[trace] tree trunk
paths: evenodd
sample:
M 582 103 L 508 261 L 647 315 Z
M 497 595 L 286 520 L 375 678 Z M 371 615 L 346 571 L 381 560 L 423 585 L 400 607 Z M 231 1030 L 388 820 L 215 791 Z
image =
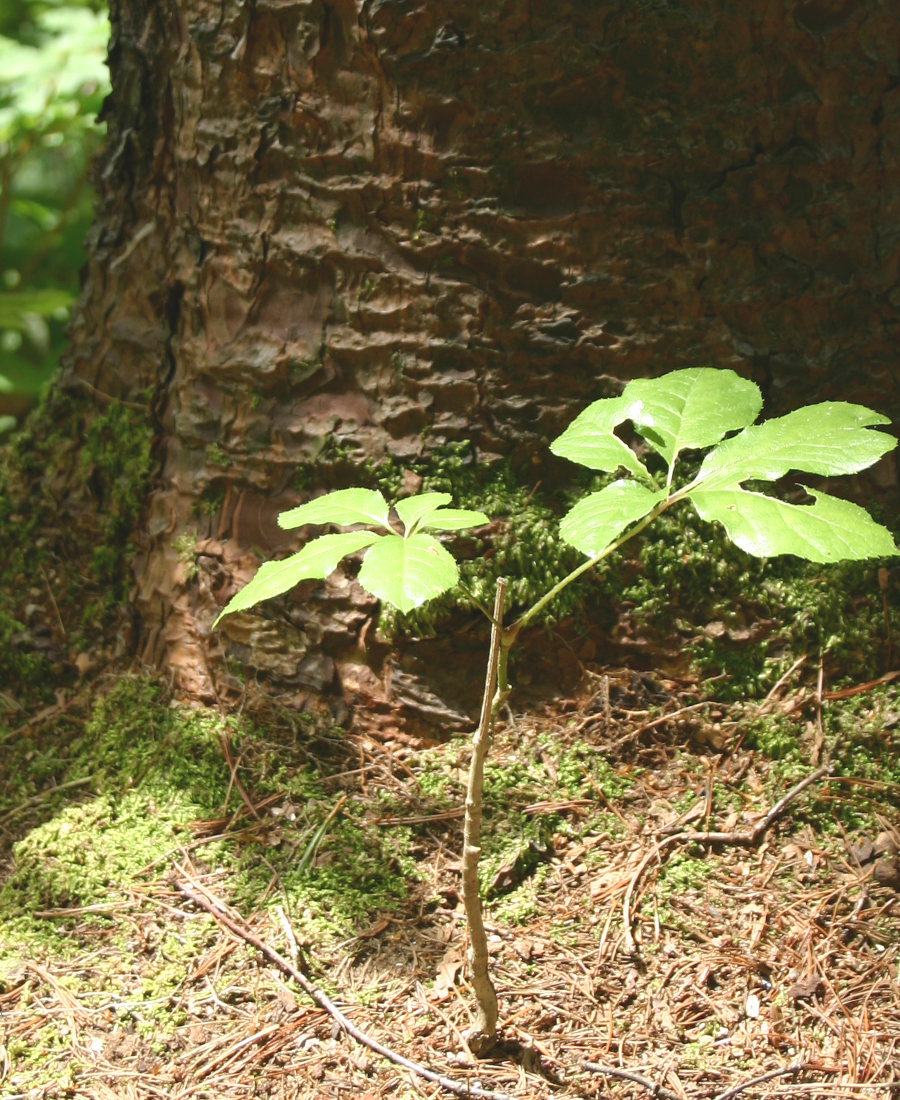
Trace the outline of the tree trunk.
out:
M 546 445 L 587 402 L 615 391 L 617 380 L 692 365 L 729 366 L 760 383 L 771 415 L 819 397 L 858 400 L 900 420 L 898 173 L 900 16 L 882 3 L 725 4 L 538 2 L 534 0 L 112 0 L 110 131 L 97 176 L 100 196 L 84 290 L 60 391 L 83 394 L 102 412 L 114 401 L 149 407 L 155 436 L 153 487 L 139 520 L 131 599 L 139 620 L 135 645 L 146 665 L 169 669 L 181 692 L 208 702 L 237 687 L 225 658 L 256 669 L 296 692 L 327 693 L 363 674 L 360 635 L 376 609 L 351 579 L 302 589 L 279 618 L 237 615 L 211 637 L 217 611 L 265 558 L 299 546 L 305 532 L 282 533 L 275 516 L 317 490 L 351 484 L 364 466 L 392 461 L 413 488 L 436 445 L 465 440 L 478 464 L 508 457 L 529 485 L 563 476 Z M 894 457 L 876 467 L 872 486 L 895 499 Z

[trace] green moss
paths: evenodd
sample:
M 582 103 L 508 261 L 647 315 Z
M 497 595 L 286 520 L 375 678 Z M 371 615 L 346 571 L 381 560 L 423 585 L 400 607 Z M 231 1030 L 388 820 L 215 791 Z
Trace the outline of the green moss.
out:
M 635 780 L 630 776 L 616 772 L 596 749 L 584 744 L 578 743 L 561 754 L 557 763 L 557 779 L 561 795 L 572 797 L 590 797 L 598 788 L 608 800 L 619 800 L 625 792 L 633 786 Z
M 440 771 L 426 768 L 418 777 L 418 786 L 422 796 L 439 808 L 449 804 L 451 792 L 455 786 L 449 776 Z
M 193 531 L 184 531 L 172 541 L 172 547 L 176 552 L 180 561 L 185 565 L 187 579 L 192 580 L 197 574 L 196 554 L 195 549 L 197 541 L 197 533 Z
M 209 518 L 218 514 L 224 502 L 225 496 L 225 490 L 217 486 L 207 486 L 202 492 L 192 508 L 197 516 Z
M 405 827 L 379 828 L 367 822 L 362 806 L 347 806 L 329 827 L 311 865 L 306 868 L 299 866 L 308 844 L 308 832 L 299 844 L 287 846 L 287 852 L 269 852 L 267 866 L 249 855 L 236 863 L 231 889 L 237 905 L 255 906 L 275 875 L 283 899 L 301 931 L 320 942 L 351 934 L 378 912 L 392 912 L 406 899 L 410 884 L 416 877 L 414 865 L 408 854 L 411 833 Z M 313 824 L 323 821 L 332 807 L 323 799 L 312 818 Z
M 747 748 L 756 748 L 773 760 L 795 760 L 799 758 L 800 748 L 799 729 L 796 722 L 775 716 L 767 716 L 750 723 L 747 739 Z
M 518 481 L 509 461 L 486 465 L 473 462 L 470 444 L 448 444 L 434 448 L 414 469 L 423 478 L 421 492 L 450 492 L 455 506 L 483 511 L 493 521 L 492 530 L 481 538 L 465 535 L 446 540 L 459 563 L 461 581 L 481 604 L 492 605 L 498 576 L 508 579 L 507 618 L 531 605 L 584 559 L 558 539 L 557 526 L 562 509 Z M 382 629 L 390 635 L 434 635 L 441 632 L 460 610 L 471 614 L 474 604 L 460 587 L 405 617 L 388 608 L 382 611 Z M 602 616 L 602 609 L 594 597 L 597 587 L 595 578 L 571 584 L 541 619 L 545 624 L 576 613 L 582 620 L 588 610 Z M 400 483 L 392 464 L 376 471 L 378 484 L 389 496 L 398 493 Z
M 504 820 L 492 820 L 485 828 L 482 840 L 483 851 L 478 870 L 482 896 L 489 899 L 508 894 L 522 883 L 527 882 L 552 851 L 551 840 L 559 821 L 558 814 L 530 815 L 510 810 Z M 494 884 L 499 875 L 500 881 Z
M 26 608 L 32 600 L 44 608 L 44 619 L 53 623 L 57 614 L 47 603 L 46 589 L 51 579 L 54 599 L 69 632 L 63 640 L 68 645 L 99 637 L 110 623 L 112 611 L 125 600 L 132 580 L 130 567 L 133 551 L 130 539 L 147 498 L 154 461 L 151 452 L 153 425 L 148 412 L 113 402 L 100 412 L 86 399 L 53 391 L 29 418 L 24 428 L 0 448 L 0 543 L 4 549 L 0 569 L 0 679 L 26 704 L 48 699 L 52 687 L 66 681 L 59 659 L 46 660 L 45 649 L 35 646 Z
M 887 629 L 877 570 L 891 561 L 845 562 L 826 567 L 787 556 L 768 560 L 753 558 L 731 544 L 720 525 L 702 522 L 688 503 L 664 512 L 634 544 L 567 588 L 546 611 L 543 620 L 547 624 L 571 617 L 579 627 L 590 623 L 609 629 L 625 605 L 639 631 L 649 632 L 691 652 L 696 668 L 705 677 L 719 676 L 714 692 L 723 701 L 761 697 L 800 653 L 825 654 L 831 680 L 838 676 L 862 679 L 883 672 L 887 649 Z M 460 565 L 461 581 L 484 604 L 491 605 L 497 576 L 509 578 L 508 616 L 527 608 L 584 560 L 581 555 L 559 542 L 558 520 L 575 500 L 603 488 L 612 478 L 580 472 L 567 490 L 546 496 L 521 483 L 510 463 L 476 464 L 469 443 L 452 443 L 432 448 L 413 468 L 423 478 L 421 491 L 448 491 L 458 506 L 483 510 L 494 522 L 492 531 L 447 540 Z M 385 608 L 381 626 L 386 635 L 436 635 L 448 629 L 459 612 L 471 613 L 473 604 L 460 588 L 405 617 Z M 403 469 L 391 460 L 362 473 L 368 483 L 377 484 L 390 498 L 401 491 Z M 896 577 L 883 595 L 893 635 L 900 637 L 900 579 Z M 677 480 L 691 478 L 694 468 L 686 462 Z M 709 623 L 722 623 L 720 633 L 704 631 Z
M 760 560 L 744 553 L 729 541 L 720 525 L 702 522 L 688 503 L 659 516 L 634 548 L 635 574 L 621 590 L 621 599 L 635 604 L 633 616 L 642 627 L 690 648 L 699 671 L 706 676 L 727 675 L 715 688 L 716 697 L 726 701 L 764 696 L 797 655 L 824 653 L 831 680 L 837 675 L 861 679 L 882 672 L 886 655 L 885 614 L 878 582 L 878 567 L 891 565 L 889 561 L 844 562 L 826 567 L 787 556 Z M 885 596 L 892 630 L 900 632 L 900 588 L 892 582 Z M 713 638 L 704 633 L 705 625 L 719 621 L 725 629 Z M 754 623 L 768 624 L 753 632 Z
M 540 894 L 547 877 L 548 869 L 547 864 L 543 863 L 534 868 L 533 873 L 515 889 L 493 903 L 490 911 L 491 919 L 497 922 L 515 925 L 524 923 L 540 912 Z
M 207 445 L 206 450 L 207 457 L 209 461 L 223 469 L 229 468 L 232 464 L 231 458 L 226 454 L 218 443 L 214 442 Z
M 137 878 L 137 872 L 173 850 L 188 822 L 198 816 L 200 807 L 181 796 L 161 805 L 143 793 L 130 792 L 120 799 L 105 795 L 62 810 L 48 822 L 36 828 L 14 847 L 15 869 L 0 891 L 0 910 L 19 912 L 95 904 L 107 898 L 110 892 Z
M 48 678 L 49 668 L 48 663 L 42 655 L 19 647 L 18 642 L 26 630 L 26 626 L 5 609 L 0 602 L 0 681 L 4 680 L 10 684 L 21 685 L 27 698 L 34 690 L 40 691 L 40 687 Z
M 663 898 L 693 890 L 702 889 L 712 870 L 710 863 L 683 853 L 677 853 L 669 857 L 659 874 L 660 894 Z
M 272 817 L 268 828 L 243 834 L 239 823 L 231 839 L 202 845 L 194 856 L 229 872 L 225 889 L 238 906 L 253 909 L 267 890 L 296 916 L 298 926 L 320 940 L 350 933 L 377 911 L 391 911 L 404 901 L 417 872 L 409 855 L 410 829 L 382 829 L 367 820 L 364 805 L 350 801 L 337 808 L 339 793 L 325 790 L 319 776 L 300 762 L 314 732 L 303 719 L 292 729 L 259 731 L 236 718 L 222 717 L 217 711 L 168 706 L 160 686 L 139 678 L 123 678 L 106 698 L 98 699 L 77 740 L 48 738 L 37 753 L 23 740 L 9 746 L 18 786 L 0 799 L 0 814 L 51 785 L 86 777 L 90 783 L 50 797 L 40 807 L 44 819 L 20 840 L 13 850 L 14 868 L 0 892 L 0 916 L 8 931 L 4 953 L 15 958 L 25 943 L 38 943 L 52 932 L 52 922 L 32 920 L 30 913 L 47 909 L 91 905 L 113 898 L 137 878 L 162 876 L 183 845 L 193 842 L 192 821 L 221 819 L 242 810 L 221 743 L 228 737 L 248 788 L 256 799 L 277 791 L 291 812 Z M 311 840 L 324 822 L 324 833 L 311 851 Z
M 555 796 L 552 790 L 548 792 L 548 775 L 543 765 L 511 752 L 501 761 L 487 761 L 485 766 L 483 792 L 483 808 L 484 830 L 482 841 L 483 853 L 479 866 L 479 876 L 484 897 L 505 894 L 530 878 L 552 850 L 552 837 L 561 824 L 560 815 L 555 813 L 525 814 L 522 810 L 530 803 Z M 500 883 L 495 889 L 492 884 L 501 868 L 506 868 L 513 887 Z
M 128 883 L 139 869 L 175 850 L 190 821 L 213 813 L 224 801 L 230 776 L 218 741 L 224 722 L 217 714 L 173 710 L 160 704 L 158 688 L 142 680 L 124 679 L 107 697 L 100 699 L 76 744 L 50 744 L 37 753 L 14 744 L 10 750 L 23 753 L 14 803 L 41 790 L 51 776 L 65 783 L 85 776 L 91 782 L 71 791 L 76 803 L 65 804 L 59 796 L 45 805 L 50 818 L 30 831 L 13 849 L 15 869 L 0 891 L 0 911 L 10 915 L 41 909 L 94 904 L 106 898 L 109 891 Z
M 146 504 L 152 465 L 151 448 L 153 433 L 149 414 L 113 401 L 105 412 L 89 419 L 80 459 L 86 477 L 91 477 L 93 491 L 98 500 L 102 543 L 94 551 L 94 570 L 98 580 L 112 587 L 117 599 L 125 599 L 129 578 L 124 575 L 124 568 L 133 556 L 128 541 Z

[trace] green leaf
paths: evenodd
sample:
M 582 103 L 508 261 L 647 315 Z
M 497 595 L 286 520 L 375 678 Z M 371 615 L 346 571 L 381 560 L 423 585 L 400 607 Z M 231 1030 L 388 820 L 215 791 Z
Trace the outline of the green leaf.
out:
M 613 434 L 613 429 L 629 418 L 628 404 L 623 397 L 608 399 L 601 399 L 588 406 L 550 446 L 552 453 L 592 469 L 610 472 L 623 468 L 640 478 L 650 481 L 650 475 L 633 451 L 623 441 Z
M 420 527 L 444 531 L 451 531 L 462 530 L 483 525 L 490 522 L 489 517 L 480 511 L 461 509 L 441 509 L 420 523 Z
M 412 534 L 423 518 L 450 502 L 452 498 L 449 493 L 437 492 L 433 493 L 426 493 L 401 500 L 394 505 L 396 511 L 403 524 L 407 535 Z
M 707 368 L 690 368 L 672 372 L 658 379 L 637 379 L 627 384 L 621 399 L 627 406 L 626 417 L 632 421 L 636 429 L 666 461 L 671 468 L 680 450 L 707 447 L 719 442 L 728 432 L 747 427 L 755 420 L 763 404 L 759 388 L 730 370 Z
M 863 508 L 813 489 L 806 490 L 816 501 L 812 506 L 793 505 L 771 497 L 736 488 L 710 491 L 697 490 L 689 496 L 702 519 L 721 521 L 732 540 L 743 550 L 758 557 L 792 554 L 811 561 L 821 563 L 894 556 L 897 551 L 890 533 L 874 521 Z
M 343 557 L 380 540 L 380 536 L 373 532 L 362 531 L 322 536 L 309 542 L 300 552 L 284 560 L 264 563 L 250 582 L 234 596 L 215 621 L 213 629 L 225 615 L 250 608 L 265 600 L 273 598 L 289 590 L 301 581 L 311 579 L 323 579 L 333 572 Z M 394 535 L 395 542 L 403 541 Z
M 866 468 L 898 444 L 896 438 L 885 433 L 865 430 L 871 426 L 890 423 L 889 419 L 862 406 L 841 402 L 826 402 L 802 408 L 783 417 L 769 420 L 758 426 L 753 426 L 723 443 L 705 458 L 698 476 L 699 487 L 706 491 L 712 488 L 735 487 L 739 482 L 751 479 L 774 480 L 793 470 L 828 476 L 854 473 Z
M 381 538 L 366 555 L 357 580 L 367 591 L 405 613 L 440 595 L 458 583 L 458 568 L 452 556 L 435 538 L 422 533 L 415 533 L 407 538 Z
M 356 524 L 379 525 L 391 532 L 388 519 L 389 505 L 378 491 L 352 488 L 326 494 L 294 509 L 279 514 L 278 523 L 282 528 L 290 529 L 309 524 L 347 526 Z
M 658 503 L 667 497 L 665 489 L 655 492 L 634 481 L 620 480 L 578 502 L 563 519 L 560 525 L 560 534 L 563 540 L 589 557 L 595 557 L 626 529 L 632 523 L 644 517 Z
M 395 508 L 404 525 L 407 538 L 418 529 L 427 528 L 445 531 L 460 530 L 482 525 L 490 521 L 483 512 L 460 509 L 449 509 L 442 507 L 452 499 L 449 493 L 427 493 L 419 496 L 405 499 L 396 504 Z

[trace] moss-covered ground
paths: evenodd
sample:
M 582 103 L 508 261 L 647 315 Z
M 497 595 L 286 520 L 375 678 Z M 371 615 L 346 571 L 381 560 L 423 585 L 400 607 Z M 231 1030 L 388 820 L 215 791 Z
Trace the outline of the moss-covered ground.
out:
M 468 739 L 430 746 L 362 717 L 350 736 L 257 699 L 239 718 L 172 703 L 162 682 L 122 675 L 18 736 L 5 730 L 0 824 L 7 845 L 0 901 L 0 1015 L 5 1029 L 0 1094 L 22 1096 L 53 1088 L 104 1098 L 125 1086 L 137 1097 L 195 1086 L 222 1095 L 337 1096 L 349 1088 L 373 1096 L 414 1094 L 387 1069 L 352 1052 L 279 976 L 183 900 L 172 881 L 189 875 L 243 914 L 263 936 L 287 951 L 281 913 L 291 923 L 310 976 L 355 1009 L 353 1017 L 394 1045 L 442 1069 L 467 1024 L 471 996 L 459 966 L 465 944 L 458 876 Z M 586 1056 L 602 1062 L 620 1043 L 626 1065 L 665 1059 L 697 1081 L 729 1081 L 768 1067 L 780 1050 L 865 1075 L 848 1042 L 828 1027 L 866 991 L 874 1062 L 900 1037 L 900 1004 L 885 976 L 900 958 L 893 888 L 873 881 L 872 864 L 855 865 L 848 844 L 898 827 L 900 779 L 897 688 L 887 683 L 822 706 L 823 746 L 837 773 L 798 800 L 758 848 L 683 846 L 669 852 L 638 885 L 635 930 L 642 949 L 637 963 L 624 951 L 621 901 L 639 860 L 670 823 L 742 829 L 808 770 L 818 740 L 814 675 L 800 668 L 761 716 L 749 706 L 712 703 L 642 731 L 660 713 L 697 705 L 704 687 L 660 678 L 641 682 L 647 706 L 635 707 L 633 673 L 587 673 L 578 693 L 539 712 L 517 713 L 499 729 L 485 779 L 485 841 L 481 875 L 507 1038 L 541 1051 L 543 1073 L 511 1052 L 476 1071 L 513 1095 L 581 1095 L 593 1087 L 577 1066 Z M 790 991 L 821 964 L 830 981 L 806 1001 Z M 712 726 L 727 733 L 727 745 L 710 752 Z M 472 1078 L 462 1056 L 451 1072 Z M 799 685 L 811 698 L 792 710 Z M 750 993 L 762 1007 L 748 1014 Z

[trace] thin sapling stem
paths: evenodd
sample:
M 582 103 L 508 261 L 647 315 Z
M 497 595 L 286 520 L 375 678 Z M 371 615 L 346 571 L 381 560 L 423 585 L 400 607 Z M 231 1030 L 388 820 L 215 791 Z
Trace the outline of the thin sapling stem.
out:
M 489 959 L 478 878 L 478 865 L 481 853 L 482 817 L 482 796 L 485 761 L 490 747 L 496 714 L 506 701 L 509 691 L 506 679 L 506 660 L 509 646 L 500 646 L 503 639 L 502 623 L 507 585 L 505 578 L 498 578 L 496 592 L 489 654 L 479 726 L 473 739 L 466 798 L 462 874 L 463 899 L 466 912 L 469 942 L 467 957 L 470 978 L 477 1002 L 476 1020 L 466 1038 L 469 1048 L 476 1057 L 486 1053 L 495 1042 L 499 1014 L 496 992 L 488 972 Z

